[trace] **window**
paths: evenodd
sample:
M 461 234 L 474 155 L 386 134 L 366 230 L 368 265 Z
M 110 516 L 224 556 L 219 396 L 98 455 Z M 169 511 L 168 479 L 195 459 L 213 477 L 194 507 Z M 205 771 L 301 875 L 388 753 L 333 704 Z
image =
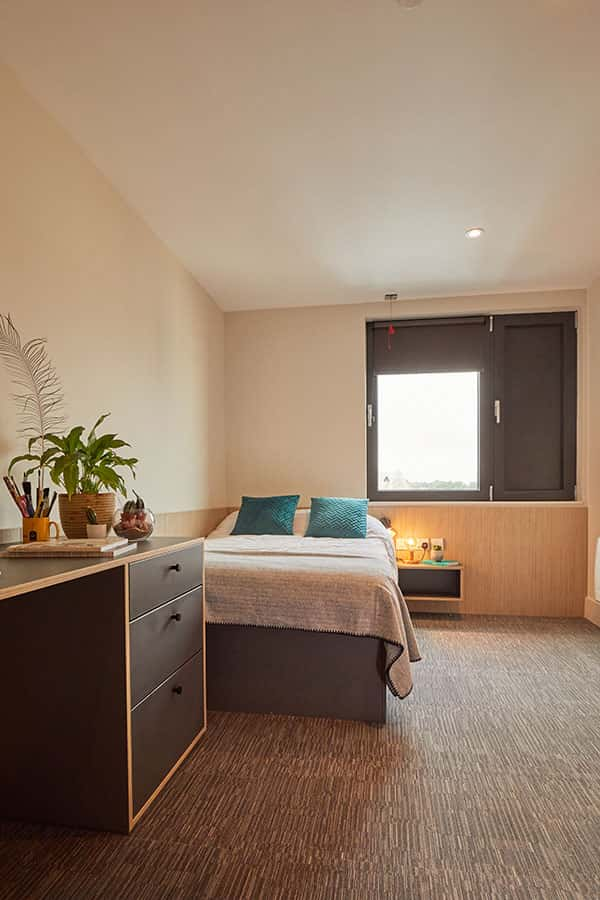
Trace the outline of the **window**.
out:
M 377 378 L 377 400 L 379 428 L 378 439 L 378 490 L 479 490 L 478 442 L 479 432 L 479 372 L 452 372 L 448 373 L 384 374 Z M 398 408 L 402 410 L 401 418 L 397 416 Z
M 535 500 L 574 499 L 576 458 L 576 325 L 574 313 L 468 317 L 464 318 L 394 321 L 395 334 L 388 334 L 388 321 L 367 324 L 368 412 L 367 420 L 368 486 L 370 499 L 405 500 Z

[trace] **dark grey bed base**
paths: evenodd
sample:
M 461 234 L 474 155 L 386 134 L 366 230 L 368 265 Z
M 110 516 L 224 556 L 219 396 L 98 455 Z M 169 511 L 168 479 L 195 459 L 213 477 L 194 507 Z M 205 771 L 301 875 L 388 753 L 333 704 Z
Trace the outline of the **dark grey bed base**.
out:
M 318 716 L 378 723 L 386 722 L 386 687 L 384 679 L 384 645 L 380 639 L 289 629 L 234 625 L 206 624 L 206 665 L 207 703 L 208 709 L 306 716 Z

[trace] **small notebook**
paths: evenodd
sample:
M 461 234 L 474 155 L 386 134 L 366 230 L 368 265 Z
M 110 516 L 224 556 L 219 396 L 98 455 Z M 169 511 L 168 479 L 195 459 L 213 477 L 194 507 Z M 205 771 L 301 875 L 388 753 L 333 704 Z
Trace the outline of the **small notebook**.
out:
M 126 538 L 120 538 L 96 540 L 90 539 L 73 539 L 59 538 L 46 541 L 38 541 L 13 545 L 7 548 L 5 555 L 14 558 L 113 558 L 130 552 L 138 546 L 135 542 L 129 543 Z
M 444 560 L 438 561 L 426 559 L 422 561 L 424 565 L 428 565 L 434 567 L 452 567 L 460 565 L 460 562 L 456 560 Z

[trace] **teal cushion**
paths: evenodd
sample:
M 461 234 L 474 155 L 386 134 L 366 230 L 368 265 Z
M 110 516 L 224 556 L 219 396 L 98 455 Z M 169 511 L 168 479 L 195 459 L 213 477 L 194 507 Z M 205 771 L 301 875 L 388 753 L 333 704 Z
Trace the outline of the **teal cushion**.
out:
M 251 497 L 243 496 L 241 505 L 236 522 L 231 534 L 236 535 L 248 534 L 257 535 L 263 534 L 282 535 L 292 535 L 295 511 L 299 500 L 299 495 L 284 495 L 286 496 L 263 497 Z
M 305 535 L 309 537 L 366 538 L 367 528 L 367 517 L 368 499 L 322 497 L 311 499 L 311 509 L 309 523 Z

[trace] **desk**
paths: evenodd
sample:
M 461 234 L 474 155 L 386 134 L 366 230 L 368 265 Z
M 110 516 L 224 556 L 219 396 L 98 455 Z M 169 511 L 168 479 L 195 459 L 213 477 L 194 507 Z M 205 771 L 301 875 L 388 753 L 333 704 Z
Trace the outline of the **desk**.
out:
M 0 742 L 0 817 L 128 833 L 201 737 L 206 728 L 203 539 L 156 538 L 139 544 L 135 552 L 113 559 L 47 559 L 29 560 L 0 558 L 0 687 L 3 738 Z

